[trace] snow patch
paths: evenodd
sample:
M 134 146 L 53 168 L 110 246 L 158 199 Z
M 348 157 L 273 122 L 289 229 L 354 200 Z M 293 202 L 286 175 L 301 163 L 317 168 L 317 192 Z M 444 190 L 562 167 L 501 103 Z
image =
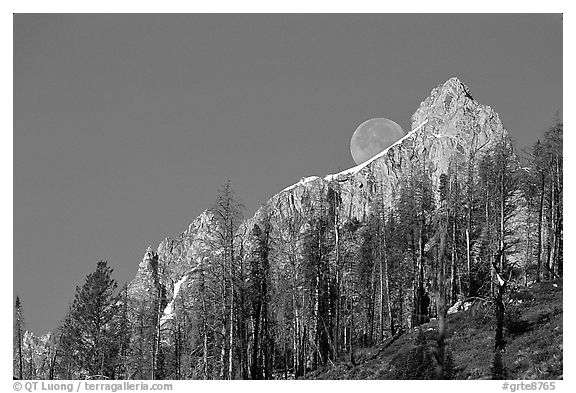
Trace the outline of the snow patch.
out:
M 283 189 L 281 192 L 287 191 L 292 189 L 299 185 L 302 185 L 317 179 L 320 177 L 316 176 L 308 176 L 310 177 L 305 177 L 301 178 L 299 182 Z
M 189 277 L 185 274 L 181 279 L 174 284 L 174 288 L 172 300 L 169 303 L 164 310 L 163 315 L 160 322 L 162 324 L 166 322 L 167 320 L 171 320 L 174 316 L 173 304 L 177 297 L 181 286 L 186 280 Z

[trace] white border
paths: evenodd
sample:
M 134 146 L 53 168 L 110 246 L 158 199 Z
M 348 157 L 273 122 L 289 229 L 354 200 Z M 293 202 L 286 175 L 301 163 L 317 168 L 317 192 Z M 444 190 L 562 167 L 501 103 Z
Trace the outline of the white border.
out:
M 4 315 L 12 315 L 13 239 L 13 180 L 12 93 L 13 13 L 90 13 L 95 12 L 118 13 L 186 13 L 190 12 L 231 13 L 305 12 L 310 13 L 403 13 L 407 12 L 434 13 L 448 12 L 453 13 L 487 12 L 510 13 L 564 13 L 564 70 L 574 70 L 573 51 L 575 33 L 571 1 L 549 1 L 509 2 L 489 0 L 472 2 L 466 1 L 428 1 L 414 0 L 409 2 L 351 1 L 346 2 L 293 0 L 281 3 L 270 1 L 243 2 L 227 0 L 200 3 L 172 1 L 118 1 L 102 0 L 95 2 L 63 1 L 44 1 L 13 1 L 7 4 L 3 2 L 2 18 L 0 23 L 3 58 L 2 89 L 4 99 L 1 107 L 4 130 L 0 133 L 2 140 L 2 183 L 8 185 L 2 194 L 2 240 L 5 245 L 4 253 L 9 256 L 6 269 L 9 284 L 2 286 L 2 303 Z M 395 391 L 417 389 L 440 391 L 460 391 L 464 385 L 469 392 L 502 391 L 500 381 L 436 381 L 431 385 L 425 381 L 322 381 L 320 386 L 312 382 L 286 382 L 276 381 L 255 384 L 247 382 L 234 383 L 235 388 L 242 384 L 252 391 L 268 390 L 272 387 L 277 391 L 292 391 L 297 385 L 297 389 L 332 390 L 346 392 L 360 388 L 381 392 L 387 390 Z M 565 154 L 565 200 L 569 202 L 565 204 L 565 278 L 574 278 L 574 253 L 571 248 L 574 231 L 574 207 L 569 203 L 574 194 L 571 169 L 576 168 L 575 156 Z M 565 307 L 564 334 L 564 381 L 558 381 L 556 391 L 568 391 L 568 385 L 574 386 L 574 336 L 572 332 L 574 313 L 571 307 Z M 12 391 L 11 373 L 12 369 L 11 348 L 12 327 L 10 322 L 4 322 L 1 342 L 3 391 Z M 175 381 L 174 391 L 188 391 L 191 389 L 209 387 L 230 390 L 229 382 Z M 571 107 L 574 77 L 571 72 L 564 72 L 564 107 Z M 574 145 L 574 127 L 570 118 L 567 118 L 568 130 L 565 134 L 565 151 L 569 151 Z M 565 299 L 573 299 L 574 293 L 571 285 L 566 285 Z

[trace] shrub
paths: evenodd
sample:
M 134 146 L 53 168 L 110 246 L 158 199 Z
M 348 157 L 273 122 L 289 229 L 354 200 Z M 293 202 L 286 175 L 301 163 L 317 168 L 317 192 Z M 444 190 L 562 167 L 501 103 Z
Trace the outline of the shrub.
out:
M 527 321 L 523 319 L 519 310 L 511 307 L 505 315 L 504 323 L 508 333 L 513 334 L 521 334 L 525 333 L 530 330 L 531 324 Z
M 395 379 L 414 380 L 433 379 L 434 377 L 435 367 L 432 355 L 428 346 L 426 338 L 420 328 L 415 341 L 415 347 L 409 351 L 409 353 L 400 360 L 396 368 Z

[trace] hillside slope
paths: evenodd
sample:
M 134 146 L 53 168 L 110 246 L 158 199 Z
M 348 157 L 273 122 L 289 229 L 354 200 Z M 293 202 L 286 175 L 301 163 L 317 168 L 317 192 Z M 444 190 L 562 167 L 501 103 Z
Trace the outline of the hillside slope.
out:
M 506 333 L 507 346 L 502 360 L 508 372 L 508 379 L 531 379 L 546 380 L 563 378 L 563 335 L 562 280 L 552 282 L 536 283 L 530 286 L 518 288 L 511 293 L 507 302 Z M 448 347 L 453 356 L 456 372 L 455 379 L 491 379 L 492 350 L 494 339 L 495 318 L 492 305 L 478 303 L 466 310 L 447 316 Z M 401 364 L 413 349 L 418 329 L 405 333 L 384 349 L 391 339 L 374 348 L 361 348 L 355 350 L 355 360 L 357 364 L 353 366 L 348 362 L 343 362 L 308 373 L 306 379 L 395 379 L 396 367 Z M 436 345 L 437 325 L 435 321 L 420 326 L 426 338 L 429 350 L 433 351 Z

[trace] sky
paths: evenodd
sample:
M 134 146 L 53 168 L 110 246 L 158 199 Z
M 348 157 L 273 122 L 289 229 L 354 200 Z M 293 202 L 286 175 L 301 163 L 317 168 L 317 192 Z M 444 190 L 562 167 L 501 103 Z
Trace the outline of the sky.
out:
M 14 16 L 13 61 L 13 295 L 21 298 L 27 329 L 40 334 L 55 329 L 74 297 L 75 289 L 102 259 L 108 261 L 119 284 L 132 280 L 148 244 L 155 248 L 166 236 L 174 237 L 214 201 L 218 189 L 229 177 L 249 216 L 271 196 L 305 176 L 335 173 L 355 165 L 348 148 L 355 127 L 370 118 L 387 117 L 409 131 L 410 117 L 434 87 L 457 75 L 470 89 L 474 99 L 495 109 L 519 149 L 531 146 L 554 121 L 557 112 L 562 119 L 562 16 L 557 14 L 456 14 L 412 15 L 394 14 L 282 15 L 242 14 L 236 15 L 18 14 Z

